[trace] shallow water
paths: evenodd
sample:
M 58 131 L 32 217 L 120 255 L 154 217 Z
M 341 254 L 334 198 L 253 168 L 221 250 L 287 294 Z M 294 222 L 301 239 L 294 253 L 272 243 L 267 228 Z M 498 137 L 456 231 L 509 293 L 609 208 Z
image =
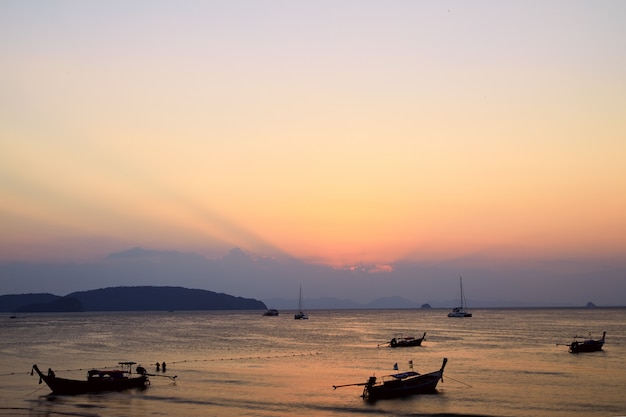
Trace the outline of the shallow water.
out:
M 295 321 L 292 312 L 283 312 L 277 317 L 263 317 L 260 312 L 190 312 L 26 314 L 15 319 L 0 315 L 0 415 L 33 416 L 69 415 L 74 416 L 285 416 L 304 415 L 327 416 L 479 415 L 500 416 L 626 416 L 626 404 L 623 393 L 626 386 L 626 309 L 497 309 L 473 310 L 474 318 L 446 318 L 447 310 L 427 310 L 371 310 L 309 311 L 309 320 Z M 73 396 L 55 396 L 29 372 L 34 362 L 42 369 L 53 368 L 58 376 L 82 379 L 90 367 L 111 367 L 126 360 L 134 360 L 155 374 L 155 362 L 167 362 L 167 373 L 159 372 L 146 390 Z M 367 403 L 360 397 L 362 386 L 333 389 L 333 385 L 365 382 L 369 376 L 391 374 L 394 362 L 403 370 L 408 370 L 408 360 L 413 360 L 416 371 L 424 373 L 438 370 L 444 357 L 450 359 L 436 394 Z M 607 330 L 605 351 L 585 354 L 569 354 L 566 347 L 556 343 L 570 343 L 574 334 L 599 336 Z M 392 349 L 382 345 L 396 335 L 418 336 L 428 332 L 422 347 Z M 175 382 L 165 376 L 177 376 Z

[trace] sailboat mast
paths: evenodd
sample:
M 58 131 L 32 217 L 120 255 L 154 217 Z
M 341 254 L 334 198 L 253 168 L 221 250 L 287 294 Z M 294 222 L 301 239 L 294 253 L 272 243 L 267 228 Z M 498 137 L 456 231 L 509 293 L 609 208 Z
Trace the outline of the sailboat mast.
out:
M 460 284 L 461 296 L 461 300 L 462 306 L 464 309 L 468 307 L 467 306 L 466 300 L 464 294 L 462 282 L 462 277 L 460 277 Z

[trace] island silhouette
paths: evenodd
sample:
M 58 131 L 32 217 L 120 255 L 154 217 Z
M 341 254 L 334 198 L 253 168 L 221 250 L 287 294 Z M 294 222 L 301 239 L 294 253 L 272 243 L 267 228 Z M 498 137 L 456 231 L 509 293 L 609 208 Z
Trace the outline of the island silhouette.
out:
M 131 287 L 114 287 L 76 292 L 63 296 L 45 293 L 37 293 L 0 296 L 0 311 L 17 313 L 24 312 L 60 312 L 105 311 L 159 311 L 182 310 L 264 310 L 268 307 L 260 300 L 240 297 L 206 290 L 167 286 L 133 286 Z

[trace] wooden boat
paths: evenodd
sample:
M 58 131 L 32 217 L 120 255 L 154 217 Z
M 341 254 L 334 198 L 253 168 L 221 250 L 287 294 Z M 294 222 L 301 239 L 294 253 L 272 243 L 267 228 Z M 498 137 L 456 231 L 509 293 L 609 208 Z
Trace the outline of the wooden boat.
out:
M 279 311 L 275 309 L 269 309 L 265 312 L 264 312 L 263 316 L 277 316 L 279 315 Z
M 305 313 L 301 311 L 294 315 L 294 319 L 299 320 L 304 320 L 308 319 L 308 315 Z
M 302 289 L 300 285 L 299 300 L 299 309 L 298 307 L 299 312 L 294 315 L 294 319 L 299 320 L 303 320 L 308 319 L 308 315 L 302 311 Z
M 333 386 L 334 389 L 345 386 L 349 386 L 360 385 L 364 386 L 362 397 L 368 401 L 375 401 L 381 399 L 385 399 L 401 397 L 417 394 L 431 393 L 436 392 L 436 388 L 439 380 L 443 380 L 443 374 L 448 358 L 444 358 L 441 368 L 437 371 L 426 374 L 420 374 L 414 371 L 410 371 L 383 376 L 382 381 L 378 381 L 376 376 L 370 377 L 367 382 L 362 383 Z
M 411 337 L 400 337 L 392 338 L 390 342 L 388 343 L 391 348 L 421 346 L 424 339 L 425 341 L 426 332 L 424 332 L 423 336 L 419 338 Z
M 570 353 L 593 352 L 602 350 L 605 340 L 606 332 L 605 330 L 601 339 L 597 340 L 591 339 L 587 339 L 580 341 L 574 341 L 568 345 Z
M 462 281 L 462 277 L 460 277 L 461 304 L 461 305 L 462 306 L 453 308 L 453 309 L 448 315 L 448 317 L 472 317 L 472 313 L 468 312 L 467 309 L 467 305 L 463 290 Z
M 137 376 L 133 376 L 131 368 L 136 362 L 118 362 L 122 369 L 108 370 L 101 370 L 93 369 L 88 371 L 86 380 L 76 380 L 57 377 L 53 371 L 49 369 L 47 374 L 42 373 L 36 364 L 31 368 L 41 377 L 39 383 L 44 382 L 49 386 L 53 394 L 61 394 L 66 395 L 108 391 L 119 391 L 134 388 L 143 388 L 150 384 L 145 368 L 137 365 L 136 370 Z

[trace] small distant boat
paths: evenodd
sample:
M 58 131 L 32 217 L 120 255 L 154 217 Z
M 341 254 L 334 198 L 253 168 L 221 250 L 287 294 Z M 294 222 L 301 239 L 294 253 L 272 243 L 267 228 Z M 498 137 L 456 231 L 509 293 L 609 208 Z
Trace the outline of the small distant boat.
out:
M 298 307 L 299 312 L 294 315 L 294 319 L 299 320 L 303 320 L 308 319 L 308 315 L 302 311 L 302 289 L 300 285 L 299 300 L 299 309 Z
M 279 311 L 275 309 L 268 309 L 267 311 L 263 313 L 263 316 L 277 316 L 279 315 Z
M 605 330 L 601 339 L 597 340 L 591 339 L 587 339 L 580 341 L 575 340 L 571 344 L 567 345 L 570 353 L 575 353 L 590 352 L 601 351 L 605 342 L 606 331 Z
M 334 389 L 346 386 L 355 386 L 359 385 L 364 386 L 362 397 L 368 401 L 375 401 L 381 399 L 385 399 L 401 397 L 417 394 L 431 393 L 435 392 L 438 382 L 443 379 L 443 374 L 448 358 L 444 358 L 440 370 L 423 375 L 413 371 L 399 373 L 383 376 L 381 382 L 374 376 L 370 377 L 367 382 L 363 383 L 349 384 L 337 386 L 333 386 Z
M 392 348 L 404 347 L 408 347 L 421 346 L 422 342 L 425 340 L 426 332 L 424 332 L 423 336 L 419 338 L 413 337 L 398 337 L 392 338 L 388 345 Z
M 472 317 L 472 313 L 468 312 L 467 309 L 467 305 L 464 294 L 463 289 L 462 281 L 462 277 L 460 277 L 461 302 L 461 306 L 459 307 L 454 308 L 448 315 L 448 317 Z
M 47 374 L 42 373 L 36 364 L 32 368 L 40 377 L 39 383 L 44 382 L 47 384 L 54 394 L 68 395 L 107 391 L 120 391 L 135 388 L 143 388 L 150 384 L 145 368 L 137 365 L 136 370 L 137 376 L 133 376 L 131 368 L 136 362 L 118 362 L 122 369 L 108 370 L 101 370 L 93 369 L 88 371 L 87 380 L 76 380 L 57 377 L 53 371 L 49 369 Z

